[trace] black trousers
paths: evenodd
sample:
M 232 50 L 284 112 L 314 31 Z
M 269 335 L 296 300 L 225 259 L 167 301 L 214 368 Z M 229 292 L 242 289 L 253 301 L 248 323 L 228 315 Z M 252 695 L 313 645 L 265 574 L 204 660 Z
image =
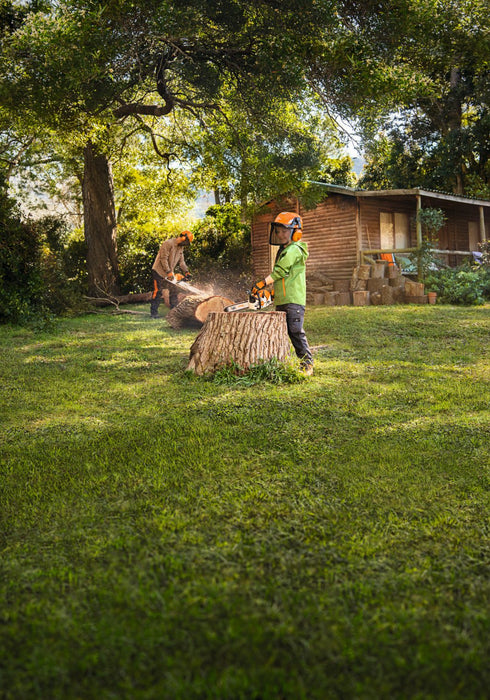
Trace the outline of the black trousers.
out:
M 305 307 L 301 305 L 292 303 L 275 306 L 277 311 L 286 311 L 286 317 L 288 334 L 296 353 L 297 357 L 300 358 L 302 366 L 313 365 L 313 358 L 303 326 Z
M 159 306 L 162 298 L 162 289 L 166 287 L 169 289 L 169 304 L 171 309 L 178 304 L 178 294 L 174 286 L 174 285 L 167 283 L 165 279 L 152 269 L 153 289 L 151 303 L 151 316 L 157 315 Z

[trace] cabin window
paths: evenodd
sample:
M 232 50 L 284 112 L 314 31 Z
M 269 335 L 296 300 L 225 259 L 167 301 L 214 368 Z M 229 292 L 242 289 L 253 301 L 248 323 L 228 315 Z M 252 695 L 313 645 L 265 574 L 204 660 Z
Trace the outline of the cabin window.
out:
M 381 249 L 395 250 L 396 249 L 404 249 L 409 247 L 409 219 L 408 214 L 399 212 L 380 212 L 380 245 Z
M 469 244 L 469 251 L 479 251 L 479 223 L 471 220 L 468 224 Z

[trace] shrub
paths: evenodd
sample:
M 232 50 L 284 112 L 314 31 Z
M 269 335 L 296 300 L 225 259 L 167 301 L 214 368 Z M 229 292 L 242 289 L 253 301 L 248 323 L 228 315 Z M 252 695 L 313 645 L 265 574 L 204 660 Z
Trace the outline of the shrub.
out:
M 205 218 L 193 227 L 194 241 L 186 256 L 193 267 L 205 267 L 213 263 L 218 263 L 222 269 L 248 268 L 250 264 L 251 246 L 250 227 L 242 223 L 240 217 L 240 206 L 229 203 L 222 205 L 213 205 L 207 210 Z
M 156 255 L 163 240 L 159 234 L 141 236 L 130 230 L 124 230 L 118 237 L 118 255 L 121 293 L 148 292 L 152 287 L 151 269 Z
M 79 279 L 69 279 L 66 267 L 65 247 L 68 234 L 66 223 L 61 218 L 49 216 L 35 221 L 23 221 L 14 201 L 8 197 L 4 188 L 0 192 L 0 322 L 22 323 L 34 323 L 38 326 L 42 326 L 51 320 L 51 316 L 78 305 L 81 299 L 81 288 Z
M 430 273 L 426 280 L 426 286 L 427 290 L 436 291 L 441 302 L 458 305 L 479 305 L 484 303 L 486 298 L 490 298 L 490 276 L 488 270 L 484 267 L 477 269 L 464 265 L 457 268 L 448 268 Z
M 42 247 L 39 233 L 29 225 L 22 222 L 14 201 L 8 197 L 4 188 L 0 186 L 0 322 L 18 323 L 27 320 L 32 313 L 40 310 L 42 305 L 42 290 L 43 286 L 40 261 Z

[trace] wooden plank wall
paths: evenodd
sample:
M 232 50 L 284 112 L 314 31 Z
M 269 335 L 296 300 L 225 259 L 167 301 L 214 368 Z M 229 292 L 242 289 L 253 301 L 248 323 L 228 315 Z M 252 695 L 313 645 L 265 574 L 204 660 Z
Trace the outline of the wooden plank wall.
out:
M 360 198 L 360 223 L 363 249 L 380 249 L 380 212 L 405 213 L 409 215 L 410 241 L 410 246 L 416 246 L 416 229 L 414 219 L 416 212 L 416 202 L 414 197 L 404 201 L 374 198 Z

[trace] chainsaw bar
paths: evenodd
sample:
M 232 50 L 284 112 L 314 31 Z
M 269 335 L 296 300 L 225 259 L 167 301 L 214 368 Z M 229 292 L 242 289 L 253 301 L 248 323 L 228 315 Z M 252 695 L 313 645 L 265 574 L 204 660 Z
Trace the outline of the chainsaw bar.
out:
M 178 289 L 188 292 L 190 294 L 198 295 L 202 295 L 203 293 L 202 291 L 186 282 L 182 281 L 165 279 L 167 282 L 171 284 Z
M 224 310 L 226 312 L 233 312 L 247 310 L 251 310 L 250 303 L 248 302 L 241 302 L 243 303 L 238 303 L 225 307 Z

